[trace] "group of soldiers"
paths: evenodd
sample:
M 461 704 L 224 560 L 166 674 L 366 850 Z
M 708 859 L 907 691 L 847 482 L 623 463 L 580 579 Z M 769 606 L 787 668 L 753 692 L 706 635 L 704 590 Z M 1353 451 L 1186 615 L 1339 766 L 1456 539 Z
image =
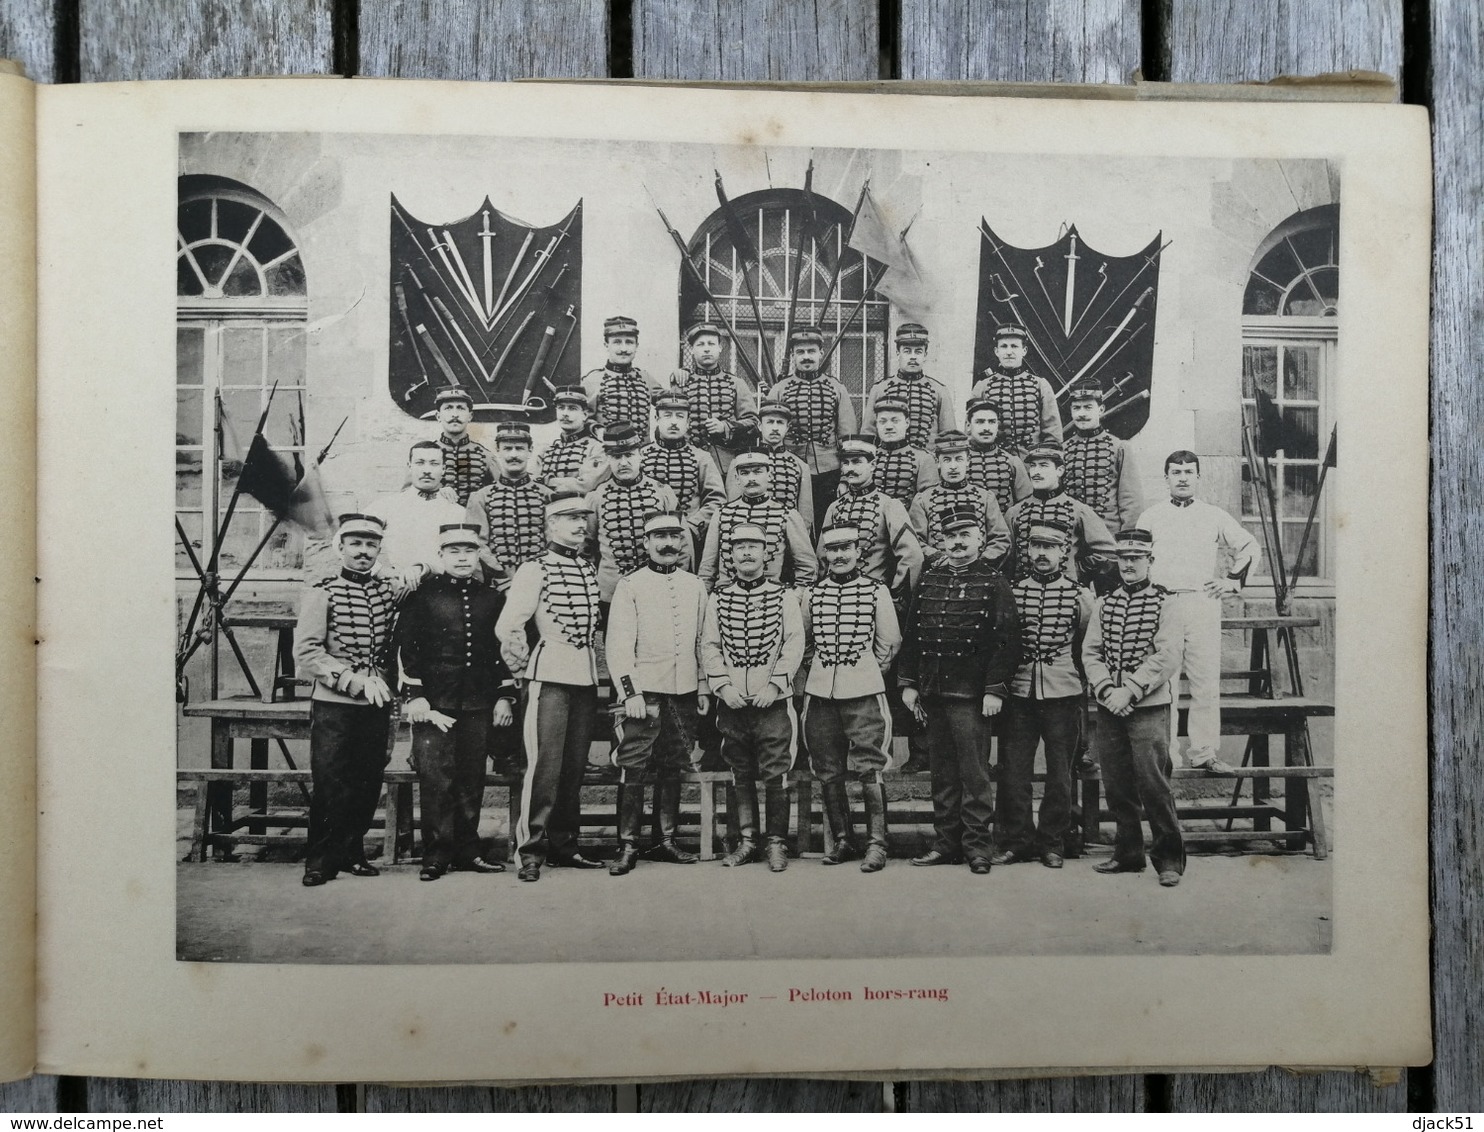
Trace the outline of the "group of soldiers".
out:
M 788 867 L 788 780 L 802 743 L 820 788 L 830 843 L 822 863 L 879 871 L 888 861 L 885 785 L 897 730 L 910 732 L 908 768 L 931 771 L 935 842 L 914 866 L 966 863 L 975 874 L 1021 860 L 1060 869 L 1074 847 L 1072 783 L 1094 697 L 1095 743 L 1118 836 L 1101 873 L 1146 869 L 1141 816 L 1151 824 L 1150 858 L 1163 886 L 1178 884 L 1186 859 L 1170 786 L 1173 688 L 1183 670 L 1192 692 L 1187 763 L 1219 773 L 1220 598 L 1239 591 L 1256 557 L 1255 539 L 1224 510 L 1197 499 L 1199 457 L 1177 450 L 1164 463 L 1170 499 L 1145 508 L 1126 443 L 1101 426 L 1103 391 L 1093 382 L 1072 388 L 1068 431 L 1049 382 L 1026 369 L 1024 328 L 997 328 L 994 365 L 974 383 L 960 432 L 949 390 L 926 372 L 929 332 L 913 322 L 896 330 L 897 371 L 869 389 L 859 427 L 849 391 L 826 371 L 820 331 L 797 328 L 789 339 L 787 375 L 763 395 L 722 367 L 724 331 L 705 322 L 686 333 L 687 365 L 661 380 L 636 367 L 638 325 L 617 316 L 605 321 L 606 365 L 553 395 L 559 435 L 537 458 L 527 425 L 497 424 L 492 452 L 469 438 L 472 403 L 457 387 L 437 394 L 438 437 L 411 446 L 406 488 L 342 519 L 336 538 L 343 569 L 306 589 L 294 648 L 301 669 L 315 678 L 311 722 L 313 792 L 304 885 L 377 873 L 362 851 L 391 749 L 391 713 L 400 699 L 421 789 L 424 881 L 454 870 L 503 872 L 481 854 L 478 827 L 486 761 L 521 777 L 518 878 L 536 882 L 544 867 L 603 868 L 623 876 L 642 858 L 694 863 L 677 839 L 682 774 L 715 759 L 734 776 L 736 842 L 721 864 Z M 620 775 L 617 858 L 594 861 L 579 852 L 580 789 L 593 740 L 602 672 L 611 684 L 612 760 Z M 1044 747 L 1045 785 L 1039 812 L 1032 805 L 1033 764 Z M 848 784 L 860 784 L 865 836 L 854 826 Z M 653 785 L 653 845 L 643 847 L 648 786 Z

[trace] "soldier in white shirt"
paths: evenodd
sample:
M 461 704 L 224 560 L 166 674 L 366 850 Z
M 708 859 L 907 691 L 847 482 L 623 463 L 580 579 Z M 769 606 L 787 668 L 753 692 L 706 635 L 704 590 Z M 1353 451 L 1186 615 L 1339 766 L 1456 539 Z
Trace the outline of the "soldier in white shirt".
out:
M 1186 765 L 1222 775 L 1233 769 L 1220 760 L 1220 678 L 1222 598 L 1239 594 L 1258 556 L 1258 541 L 1225 510 L 1195 498 L 1200 478 L 1199 456 L 1188 450 L 1171 452 L 1164 464 L 1170 498 L 1145 510 L 1136 525 L 1149 532 L 1160 551 L 1150 573 L 1153 582 L 1171 592 L 1167 607 L 1180 629 L 1180 664 L 1170 688 L 1178 690 L 1180 671 L 1187 677 L 1191 699 L 1188 716 Z M 1227 556 L 1226 569 L 1221 568 L 1222 556 Z
M 654 781 L 656 841 L 648 856 L 682 865 L 696 862 L 699 857 L 680 848 L 677 842 L 682 771 L 688 770 L 699 715 L 709 703 L 707 680 L 700 669 L 700 641 L 707 594 L 698 577 L 681 569 L 688 535 L 684 518 L 677 512 L 659 512 L 645 517 L 643 539 L 647 563 L 616 582 L 606 635 L 606 659 L 616 692 L 612 762 L 620 771 L 619 832 L 620 854 L 608 869 L 611 875 L 625 875 L 638 863 L 646 781 Z
M 378 570 L 393 580 L 402 592 L 415 588 L 422 578 L 440 569 L 440 531 L 442 526 L 463 523 L 466 509 L 443 492 L 444 464 L 443 449 L 438 441 L 428 440 L 412 444 L 408 458 L 408 486 L 396 493 L 379 497 L 365 511 L 384 522 L 385 532 Z

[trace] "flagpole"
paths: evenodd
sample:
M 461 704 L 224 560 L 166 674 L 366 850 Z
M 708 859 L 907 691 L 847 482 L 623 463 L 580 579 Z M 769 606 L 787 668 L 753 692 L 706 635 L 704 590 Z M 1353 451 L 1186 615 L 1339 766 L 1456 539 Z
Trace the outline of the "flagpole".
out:
M 747 268 L 748 252 L 751 251 L 751 260 L 761 269 L 761 256 L 727 196 L 719 170 L 715 170 L 715 189 L 735 248 L 742 257 L 742 277 L 744 288 L 752 309 L 759 338 L 759 351 L 760 359 L 767 371 L 770 386 L 777 383 L 777 374 L 772 362 L 771 350 L 763 350 L 765 340 L 764 325 L 759 304 Z
M 865 275 L 869 262 L 862 252 L 863 264 L 863 288 L 861 296 L 841 326 L 840 332 L 822 357 L 819 369 L 823 372 L 839 344 L 843 339 L 854 320 L 862 311 L 868 297 L 889 269 L 889 265 L 883 265 L 881 271 L 877 273 L 874 279 L 866 279 Z
M 805 225 L 801 223 L 795 249 L 795 261 L 789 292 L 789 301 L 785 316 L 783 340 L 785 357 L 786 359 L 795 315 L 803 264 L 803 249 Z M 804 188 L 803 190 L 810 215 L 814 214 L 812 191 L 813 162 L 811 158 L 806 169 Z M 807 226 L 812 230 L 815 226 L 811 223 Z
M 1336 449 L 1337 426 L 1332 426 L 1331 438 L 1320 471 L 1313 500 L 1306 521 L 1295 559 L 1290 589 L 1297 584 L 1298 573 L 1314 527 L 1317 513 L 1328 471 L 1334 465 Z
M 849 222 L 844 233 L 824 299 L 821 304 L 814 325 L 818 326 L 828 308 L 839 279 L 845 251 L 848 246 L 865 200 L 869 185 L 869 177 L 863 184 Z

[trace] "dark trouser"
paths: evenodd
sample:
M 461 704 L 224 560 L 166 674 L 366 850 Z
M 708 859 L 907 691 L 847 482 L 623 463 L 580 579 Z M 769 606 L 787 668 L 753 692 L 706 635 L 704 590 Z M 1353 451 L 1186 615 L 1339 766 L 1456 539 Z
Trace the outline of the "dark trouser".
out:
M 990 827 L 993 811 L 992 786 L 989 774 L 990 721 L 982 714 L 982 699 L 924 697 L 923 706 L 927 716 L 926 739 L 930 762 L 936 840 L 933 848 L 946 855 L 962 855 L 970 859 L 989 857 L 994 848 Z
M 1081 694 L 1044 700 L 1015 696 L 1006 698 L 1000 734 L 1001 776 L 995 822 L 995 843 L 999 849 L 1025 854 L 1051 852 L 1062 854 L 1071 814 L 1071 765 L 1079 731 L 1078 716 L 1086 710 Z M 1033 778 L 1036 747 L 1044 739 L 1046 772 L 1043 797 L 1038 814 L 1033 819 Z
M 620 782 L 641 784 L 663 779 L 674 779 L 690 769 L 690 757 L 698 720 L 696 693 L 673 695 L 645 692 L 644 696 L 649 709 L 643 719 L 631 719 L 623 712 L 622 699 L 618 700 L 614 715 L 615 738 L 611 756 L 613 765 L 620 769 Z
M 502 727 L 489 726 L 486 752 L 496 773 L 507 773 L 519 776 L 524 771 L 525 759 L 522 742 L 522 705 L 518 702 L 512 705 L 513 719 L 511 725 Z
M 516 833 L 522 863 L 544 864 L 548 856 L 575 853 L 580 815 L 580 790 L 590 748 L 597 691 L 594 686 L 529 681 L 525 688 L 523 729 L 528 760 L 523 782 L 521 814 Z
M 1098 705 L 1096 741 L 1109 808 L 1117 826 L 1113 859 L 1130 868 L 1140 868 L 1146 863 L 1140 811 L 1150 824 L 1152 839 L 1149 855 L 1156 870 L 1184 873 L 1186 859 L 1183 838 L 1170 785 L 1172 765 L 1169 750 L 1169 705 L 1135 709 L 1130 715 L 1120 718 Z
M 456 720 L 446 733 L 430 723 L 415 724 L 411 732 L 419 782 L 425 866 L 432 864 L 446 869 L 450 864 L 462 865 L 482 853 L 477 833 L 484 786 L 484 768 L 491 723 L 491 709 L 461 712 L 444 711 Z
M 332 877 L 341 869 L 364 859 L 364 838 L 371 825 L 381 792 L 383 773 L 390 760 L 390 708 L 316 700 L 311 702 L 310 725 L 312 789 L 305 868 Z
M 831 503 L 836 499 L 840 481 L 840 472 L 838 468 L 833 470 L 813 473 L 811 477 L 811 485 L 815 533 L 816 537 L 823 523 L 825 513 Z
M 891 714 L 885 693 L 848 699 L 832 699 L 810 695 L 806 697 L 803 723 L 811 770 L 819 781 L 826 784 L 846 781 L 846 775 L 866 783 L 881 783 L 881 773 L 891 766 L 892 732 Z
M 798 720 L 790 697 L 781 697 L 766 709 L 749 705 L 734 710 L 718 701 L 715 713 L 716 725 L 722 736 L 721 752 L 736 781 L 781 781 L 793 768 L 797 753 Z

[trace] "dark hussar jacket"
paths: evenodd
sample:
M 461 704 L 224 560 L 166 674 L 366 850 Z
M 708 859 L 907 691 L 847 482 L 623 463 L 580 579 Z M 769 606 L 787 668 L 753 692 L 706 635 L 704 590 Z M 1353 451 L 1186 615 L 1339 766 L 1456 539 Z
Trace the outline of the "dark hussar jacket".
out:
M 397 635 L 404 684 L 427 699 L 431 707 L 440 711 L 470 711 L 492 708 L 499 698 L 515 699 L 515 683 L 501 656 L 494 628 L 504 600 L 476 577 L 463 579 L 438 574 L 424 581 L 406 600 L 398 620 Z
M 917 688 L 922 696 L 975 700 L 986 694 L 1008 696 L 1009 681 L 1019 666 L 1021 654 L 1020 626 L 1014 595 L 1006 578 L 981 558 L 960 569 L 942 559 L 924 571 L 909 612 L 903 647 L 898 659 L 898 685 Z

